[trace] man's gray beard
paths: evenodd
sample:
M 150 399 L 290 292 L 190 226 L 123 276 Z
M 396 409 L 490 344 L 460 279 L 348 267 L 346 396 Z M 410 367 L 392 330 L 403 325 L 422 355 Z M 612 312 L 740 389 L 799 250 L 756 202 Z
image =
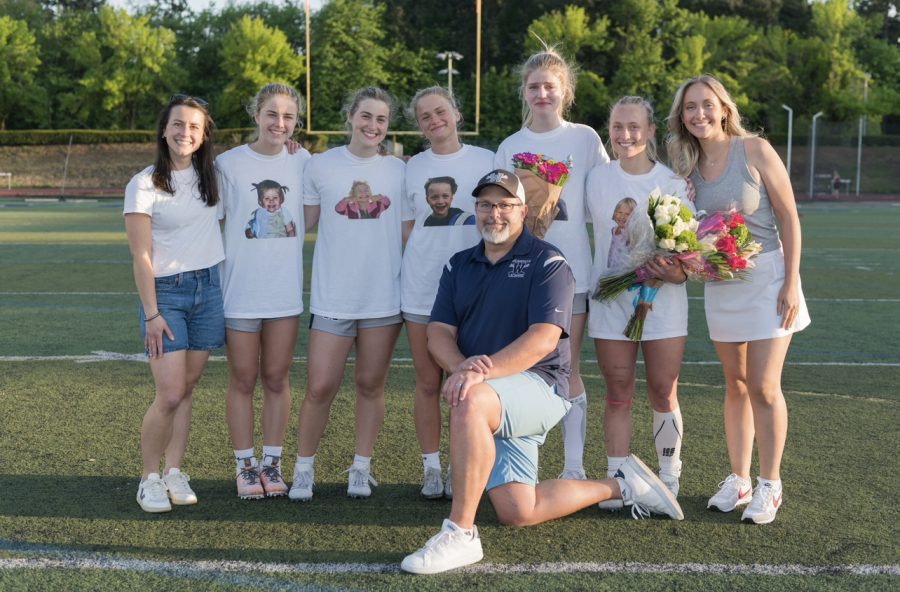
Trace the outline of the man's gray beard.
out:
M 508 225 L 501 230 L 492 231 L 484 228 L 481 231 L 482 238 L 487 242 L 496 245 L 504 243 L 510 238 L 510 230 Z

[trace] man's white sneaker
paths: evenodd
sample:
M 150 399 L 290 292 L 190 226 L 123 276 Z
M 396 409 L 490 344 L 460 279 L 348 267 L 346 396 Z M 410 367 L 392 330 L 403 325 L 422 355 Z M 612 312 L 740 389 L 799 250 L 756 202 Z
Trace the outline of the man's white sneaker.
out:
M 610 499 L 599 502 L 598 505 L 599 509 L 612 513 L 621 512 L 624 508 L 624 501 L 621 499 Z
M 173 505 L 189 505 L 196 504 L 198 500 L 196 495 L 189 484 L 190 478 L 187 474 L 183 473 L 177 468 L 171 468 L 163 479 L 168 491 L 168 495 Z
M 758 484 L 752 495 L 752 500 L 741 516 L 743 522 L 759 524 L 767 524 L 773 522 L 777 512 L 780 508 L 783 502 L 783 491 L 781 487 L 775 487 L 770 483 L 762 484 L 758 482 Z
M 659 478 L 639 459 L 633 455 L 629 455 L 617 471 L 615 478 L 619 483 L 624 504 L 632 506 L 632 517 L 636 519 L 647 518 L 652 513 L 666 515 L 675 520 L 683 520 L 684 516 L 679 504 L 671 492 Z
M 587 478 L 585 473 L 583 469 L 564 469 L 562 473 L 559 475 L 558 479 L 565 480 L 586 480 Z
M 407 572 L 417 574 L 436 574 L 475 563 L 483 559 L 483 551 L 477 528 L 473 526 L 472 530 L 468 532 L 461 529 L 448 519 L 445 519 L 439 533 L 428 540 L 424 547 L 404 558 L 401 564 L 401 569 Z
M 752 495 L 752 487 L 750 481 L 732 473 L 723 481 L 719 483 L 719 491 L 709 499 L 707 508 L 713 510 L 723 512 L 731 512 L 739 506 L 750 502 Z
M 425 469 L 423 484 L 421 491 L 421 495 L 427 499 L 440 499 L 444 497 L 444 485 L 442 480 L 440 468 L 430 467 Z
M 167 512 L 172 509 L 169 499 L 165 482 L 155 473 L 150 473 L 148 477 L 139 484 L 136 498 L 138 503 L 144 511 L 152 513 Z
M 362 499 L 370 497 L 372 492 L 370 484 L 376 486 L 379 484 L 370 475 L 369 469 L 352 466 L 345 472 L 349 473 L 347 495 L 352 498 Z
M 444 495 L 445 499 L 452 500 L 453 496 L 452 486 L 451 471 L 451 467 L 448 465 L 446 477 L 444 484 Z
M 310 501 L 313 496 L 314 470 L 313 465 L 302 465 L 296 461 L 294 468 L 293 481 L 288 496 L 291 501 L 299 501 L 303 502 Z

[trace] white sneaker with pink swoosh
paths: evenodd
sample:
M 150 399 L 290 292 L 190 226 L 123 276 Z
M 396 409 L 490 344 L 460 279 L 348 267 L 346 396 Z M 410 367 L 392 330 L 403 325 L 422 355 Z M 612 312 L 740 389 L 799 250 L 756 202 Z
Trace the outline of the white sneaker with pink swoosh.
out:
M 746 479 L 732 473 L 723 481 L 719 483 L 719 491 L 709 499 L 707 509 L 723 512 L 730 512 L 736 509 L 738 506 L 750 503 L 752 496 L 752 485 L 749 479 Z

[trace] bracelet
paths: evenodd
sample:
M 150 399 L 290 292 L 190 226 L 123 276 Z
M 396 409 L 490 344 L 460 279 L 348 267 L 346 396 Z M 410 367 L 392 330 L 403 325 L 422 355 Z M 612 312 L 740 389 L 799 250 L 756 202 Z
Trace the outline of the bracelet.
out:
M 161 312 L 158 311 L 157 313 L 149 317 L 146 317 L 144 320 L 145 324 L 146 323 L 157 318 L 161 316 Z

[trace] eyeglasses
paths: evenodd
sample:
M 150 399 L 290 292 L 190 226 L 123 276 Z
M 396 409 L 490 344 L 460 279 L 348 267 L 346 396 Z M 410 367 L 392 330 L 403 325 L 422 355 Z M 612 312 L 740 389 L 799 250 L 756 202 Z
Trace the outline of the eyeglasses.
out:
M 495 204 L 485 201 L 477 201 L 475 205 L 476 208 L 479 212 L 488 213 L 492 212 L 495 208 L 501 213 L 506 213 L 510 212 L 515 208 L 524 204 L 518 203 L 501 202 Z
M 182 103 L 189 100 L 193 101 L 203 108 L 208 108 L 209 104 L 206 100 L 192 95 L 176 93 L 171 96 L 169 103 Z

